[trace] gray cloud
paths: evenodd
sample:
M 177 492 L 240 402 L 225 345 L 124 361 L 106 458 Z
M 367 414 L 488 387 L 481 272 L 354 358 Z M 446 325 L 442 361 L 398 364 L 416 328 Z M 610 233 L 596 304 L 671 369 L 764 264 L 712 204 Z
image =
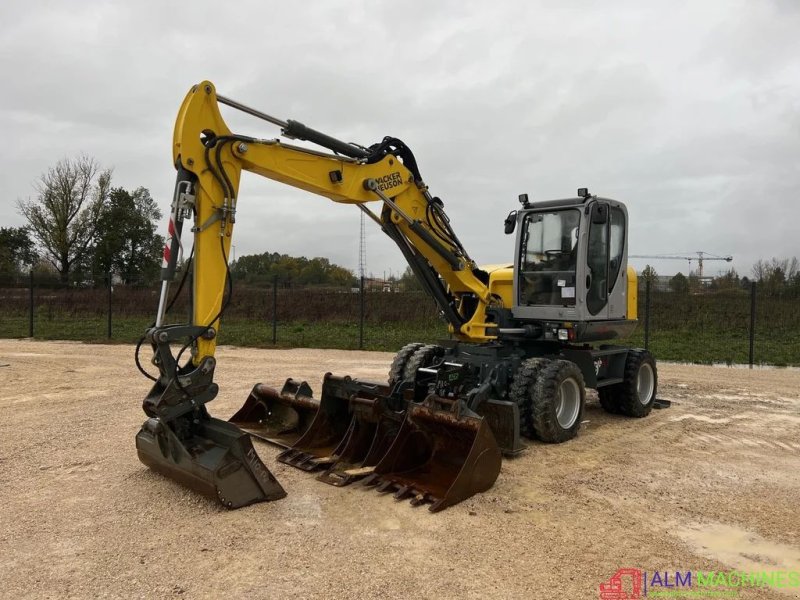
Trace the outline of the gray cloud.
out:
M 539 199 L 569 196 L 580 186 L 628 202 L 631 216 L 631 251 L 638 254 L 702 250 L 735 255 L 734 266 L 744 275 L 757 258 L 800 254 L 795 239 L 800 210 L 792 199 L 799 182 L 796 165 L 800 143 L 800 12 L 791 1 L 633 2 L 439 2 L 372 3 L 335 1 L 314 4 L 265 2 L 230 3 L 96 2 L 67 3 L 6 1 L 0 7 L 0 70 L 4 75 L 0 123 L 6 141 L 0 149 L 0 177 L 4 183 L 0 224 L 20 225 L 14 200 L 32 195 L 35 178 L 59 158 L 85 152 L 114 169 L 115 185 L 148 187 L 166 210 L 172 189 L 171 138 L 175 114 L 188 87 L 206 78 L 215 82 L 220 92 L 283 118 L 294 118 L 344 139 L 370 144 L 387 135 L 401 136 L 414 150 L 431 191 L 442 197 L 459 235 L 478 263 L 511 260 L 511 240 L 502 235 L 501 220 L 521 191 Z M 238 254 L 269 251 L 325 256 L 354 269 L 358 254 L 358 212 L 250 175 L 243 178 L 235 243 Z M 376 273 L 403 270 L 401 253 L 373 227 L 368 236 L 368 267 Z M 278 133 L 267 124 L 225 111 L 235 131 L 269 137 Z M 684 263 L 656 264 L 660 272 L 687 271 Z

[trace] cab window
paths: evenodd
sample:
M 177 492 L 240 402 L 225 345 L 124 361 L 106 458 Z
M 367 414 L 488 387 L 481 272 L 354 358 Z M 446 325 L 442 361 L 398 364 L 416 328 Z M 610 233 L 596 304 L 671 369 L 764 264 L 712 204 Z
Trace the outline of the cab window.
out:
M 564 209 L 548 212 L 529 213 L 525 219 L 521 246 L 519 292 L 519 304 L 524 305 L 542 305 L 575 306 L 575 285 L 580 215 L 578 209 Z
M 608 293 L 612 291 L 618 278 L 623 256 L 625 237 L 625 216 L 623 211 L 618 207 L 612 207 L 610 211 L 610 242 Z
M 600 223 L 590 222 L 587 248 L 586 301 L 587 308 L 590 314 L 596 315 L 606 306 L 608 295 L 608 286 L 609 228 L 608 219 L 606 222 Z

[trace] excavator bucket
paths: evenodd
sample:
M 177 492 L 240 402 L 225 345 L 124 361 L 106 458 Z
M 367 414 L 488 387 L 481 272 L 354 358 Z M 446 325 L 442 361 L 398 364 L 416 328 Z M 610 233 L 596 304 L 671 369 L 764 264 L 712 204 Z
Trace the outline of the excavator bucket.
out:
M 353 417 L 344 440 L 334 452 L 336 459 L 317 479 L 335 486 L 345 486 L 372 473 L 375 466 L 388 451 L 399 432 L 403 421 L 403 412 L 394 411 L 389 408 L 387 398 L 391 390 L 384 384 L 377 384 L 353 380 L 354 392 L 351 396 L 350 404 Z
M 175 480 L 231 509 L 262 501 L 276 500 L 285 497 L 286 493 L 255 452 L 249 437 L 235 426 L 224 421 L 207 416 L 198 422 L 192 419 L 188 419 L 165 422 L 158 418 L 148 418 L 135 438 L 139 458 L 146 465 L 155 471 Z
M 250 435 L 283 447 L 288 448 L 295 444 L 309 428 L 319 409 L 319 400 L 313 398 L 313 393 L 308 383 L 288 378 L 280 392 L 263 384 L 256 384 L 244 404 L 229 420 Z
M 277 460 L 306 471 L 313 471 L 327 466 L 336 460 L 335 453 L 345 439 L 350 427 L 351 418 L 349 407 L 351 394 L 349 394 L 351 378 L 334 376 L 330 373 L 326 373 L 324 380 L 318 409 L 312 421 L 303 435 L 289 448 L 279 454 Z
M 501 451 L 486 421 L 462 406 L 460 402 L 431 395 L 421 404 L 410 404 L 400 431 L 388 452 L 374 468 L 374 472 L 363 480 L 364 485 L 377 487 L 379 492 L 393 492 L 396 499 L 411 498 L 412 506 L 430 502 L 429 511 L 436 512 L 490 488 L 499 474 L 501 465 Z

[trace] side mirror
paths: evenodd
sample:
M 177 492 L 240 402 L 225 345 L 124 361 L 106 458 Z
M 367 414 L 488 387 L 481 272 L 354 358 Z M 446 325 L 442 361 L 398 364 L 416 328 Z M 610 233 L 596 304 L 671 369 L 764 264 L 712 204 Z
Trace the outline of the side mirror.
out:
M 606 224 L 608 221 L 609 212 L 608 214 L 608 205 L 603 203 L 598 202 L 592 206 L 591 219 L 592 224 Z
M 514 210 L 509 213 L 505 219 L 504 224 L 504 230 L 505 234 L 510 234 L 514 232 L 516 224 L 518 211 Z

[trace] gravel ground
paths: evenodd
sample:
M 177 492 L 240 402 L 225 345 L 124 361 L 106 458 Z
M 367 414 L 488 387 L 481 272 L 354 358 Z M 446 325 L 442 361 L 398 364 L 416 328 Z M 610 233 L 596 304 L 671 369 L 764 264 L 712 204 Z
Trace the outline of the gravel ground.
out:
M 405 596 L 415 598 L 598 598 L 598 585 L 623 567 L 657 570 L 800 570 L 800 372 L 796 370 L 752 370 L 663 364 L 660 368 L 660 395 L 674 404 L 639 421 L 605 414 L 591 395 L 580 437 L 559 447 L 533 443 L 520 457 L 506 461 L 495 487 L 436 515 L 359 486 L 335 488 L 274 460 L 276 448 L 256 442 L 260 455 L 290 495 L 285 499 L 229 512 L 145 468 L 137 459 L 133 439 L 144 417 L 139 405 L 149 386 L 133 367 L 132 347 L 0 339 L 0 595 L 7 597 L 361 598 Z M 220 395 L 210 406 L 211 413 L 225 418 L 235 412 L 256 380 L 279 386 L 287 376 L 307 379 L 317 391 L 325 371 L 375 379 L 385 379 L 390 353 L 319 350 L 266 350 L 223 347 L 218 351 Z M 738 598 L 800 598 L 797 588 L 778 591 L 743 589 Z

